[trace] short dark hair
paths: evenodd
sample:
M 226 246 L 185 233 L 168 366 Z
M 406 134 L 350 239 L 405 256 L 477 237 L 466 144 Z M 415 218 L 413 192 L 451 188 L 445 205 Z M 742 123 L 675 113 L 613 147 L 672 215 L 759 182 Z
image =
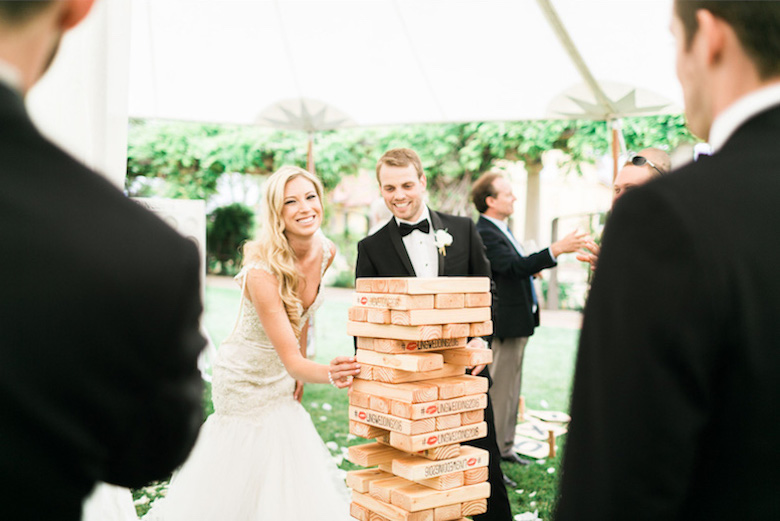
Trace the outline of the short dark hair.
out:
M 761 79 L 765 80 L 780 75 L 780 2 L 772 0 L 731 1 L 701 0 L 675 0 L 675 11 L 684 28 L 686 48 L 689 48 L 698 29 L 698 22 L 696 18 L 696 12 L 701 9 L 707 10 L 730 25 L 735 32 L 744 50 L 754 63 Z
M 0 0 L 0 19 L 11 25 L 23 23 L 51 4 L 56 0 L 40 0 L 30 1 L 8 0 Z
M 386 165 L 396 167 L 405 167 L 409 165 L 413 165 L 418 176 L 418 179 L 423 177 L 424 174 L 420 158 L 414 150 L 407 148 L 397 148 L 386 151 L 378 161 L 376 167 L 376 172 L 377 180 L 381 183 L 379 179 L 379 172 L 382 165 Z
M 476 208 L 479 213 L 484 213 L 488 208 L 486 201 L 487 197 L 496 197 L 497 193 L 493 184 L 496 179 L 503 177 L 500 173 L 494 172 L 486 172 L 479 177 L 475 182 L 472 188 L 471 193 L 472 200 Z

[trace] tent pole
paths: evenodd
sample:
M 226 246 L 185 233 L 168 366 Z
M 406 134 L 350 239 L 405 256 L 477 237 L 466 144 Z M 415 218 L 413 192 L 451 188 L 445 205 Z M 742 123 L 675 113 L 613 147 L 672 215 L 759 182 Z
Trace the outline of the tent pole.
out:
M 311 174 L 316 174 L 315 169 L 314 161 L 313 148 L 314 134 L 309 132 L 308 136 L 307 157 L 307 169 Z

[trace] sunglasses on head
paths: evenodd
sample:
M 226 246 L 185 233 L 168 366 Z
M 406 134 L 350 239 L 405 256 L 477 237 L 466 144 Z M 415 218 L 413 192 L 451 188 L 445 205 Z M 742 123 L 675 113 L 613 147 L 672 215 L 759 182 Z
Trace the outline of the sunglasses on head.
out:
M 642 166 L 646 164 L 648 165 L 657 171 L 659 175 L 663 175 L 665 173 L 658 168 L 655 164 L 645 157 L 640 155 L 635 155 L 630 159 L 630 163 L 636 166 Z

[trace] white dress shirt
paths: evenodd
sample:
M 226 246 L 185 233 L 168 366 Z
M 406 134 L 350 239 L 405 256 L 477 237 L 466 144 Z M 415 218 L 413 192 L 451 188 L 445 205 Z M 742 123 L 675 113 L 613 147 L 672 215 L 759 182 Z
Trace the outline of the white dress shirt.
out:
M 754 91 L 733 103 L 718 115 L 714 121 L 710 130 L 710 143 L 713 153 L 717 152 L 728 140 L 740 126 L 753 116 L 769 108 L 780 104 L 780 83 L 775 83 L 769 86 Z
M 408 254 L 417 277 L 437 277 L 439 268 L 438 263 L 439 259 L 437 249 L 434 243 L 433 225 L 430 220 L 430 214 L 427 206 L 424 206 L 422 215 L 420 219 L 414 222 L 406 221 L 396 218 L 396 224 L 405 223 L 413 225 L 426 220 L 429 222 L 430 230 L 427 234 L 415 229 L 411 233 L 401 238 Z

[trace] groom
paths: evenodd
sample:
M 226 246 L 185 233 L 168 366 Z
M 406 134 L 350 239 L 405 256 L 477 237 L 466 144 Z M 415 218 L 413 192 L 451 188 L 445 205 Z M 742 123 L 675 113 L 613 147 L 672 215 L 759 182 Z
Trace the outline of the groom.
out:
M 400 148 L 387 151 L 377 162 L 377 178 L 384 201 L 394 217 L 382 228 L 359 242 L 355 277 L 402 277 L 471 276 L 490 277 L 491 271 L 482 242 L 471 219 L 444 214 L 430 210 L 423 202 L 426 189 L 426 179 L 418 155 L 411 149 Z M 507 521 L 512 517 L 500 464 L 500 455 L 496 441 L 491 403 L 489 399 L 485 417 L 488 428 L 487 437 L 467 443 L 490 451 L 489 478 L 491 489 L 487 512 L 473 517 L 479 521 Z M 452 237 L 452 243 L 446 249 L 446 256 L 437 252 L 433 232 L 444 228 Z M 483 345 L 482 339 L 471 339 L 470 345 Z M 487 370 L 479 374 L 490 379 Z

